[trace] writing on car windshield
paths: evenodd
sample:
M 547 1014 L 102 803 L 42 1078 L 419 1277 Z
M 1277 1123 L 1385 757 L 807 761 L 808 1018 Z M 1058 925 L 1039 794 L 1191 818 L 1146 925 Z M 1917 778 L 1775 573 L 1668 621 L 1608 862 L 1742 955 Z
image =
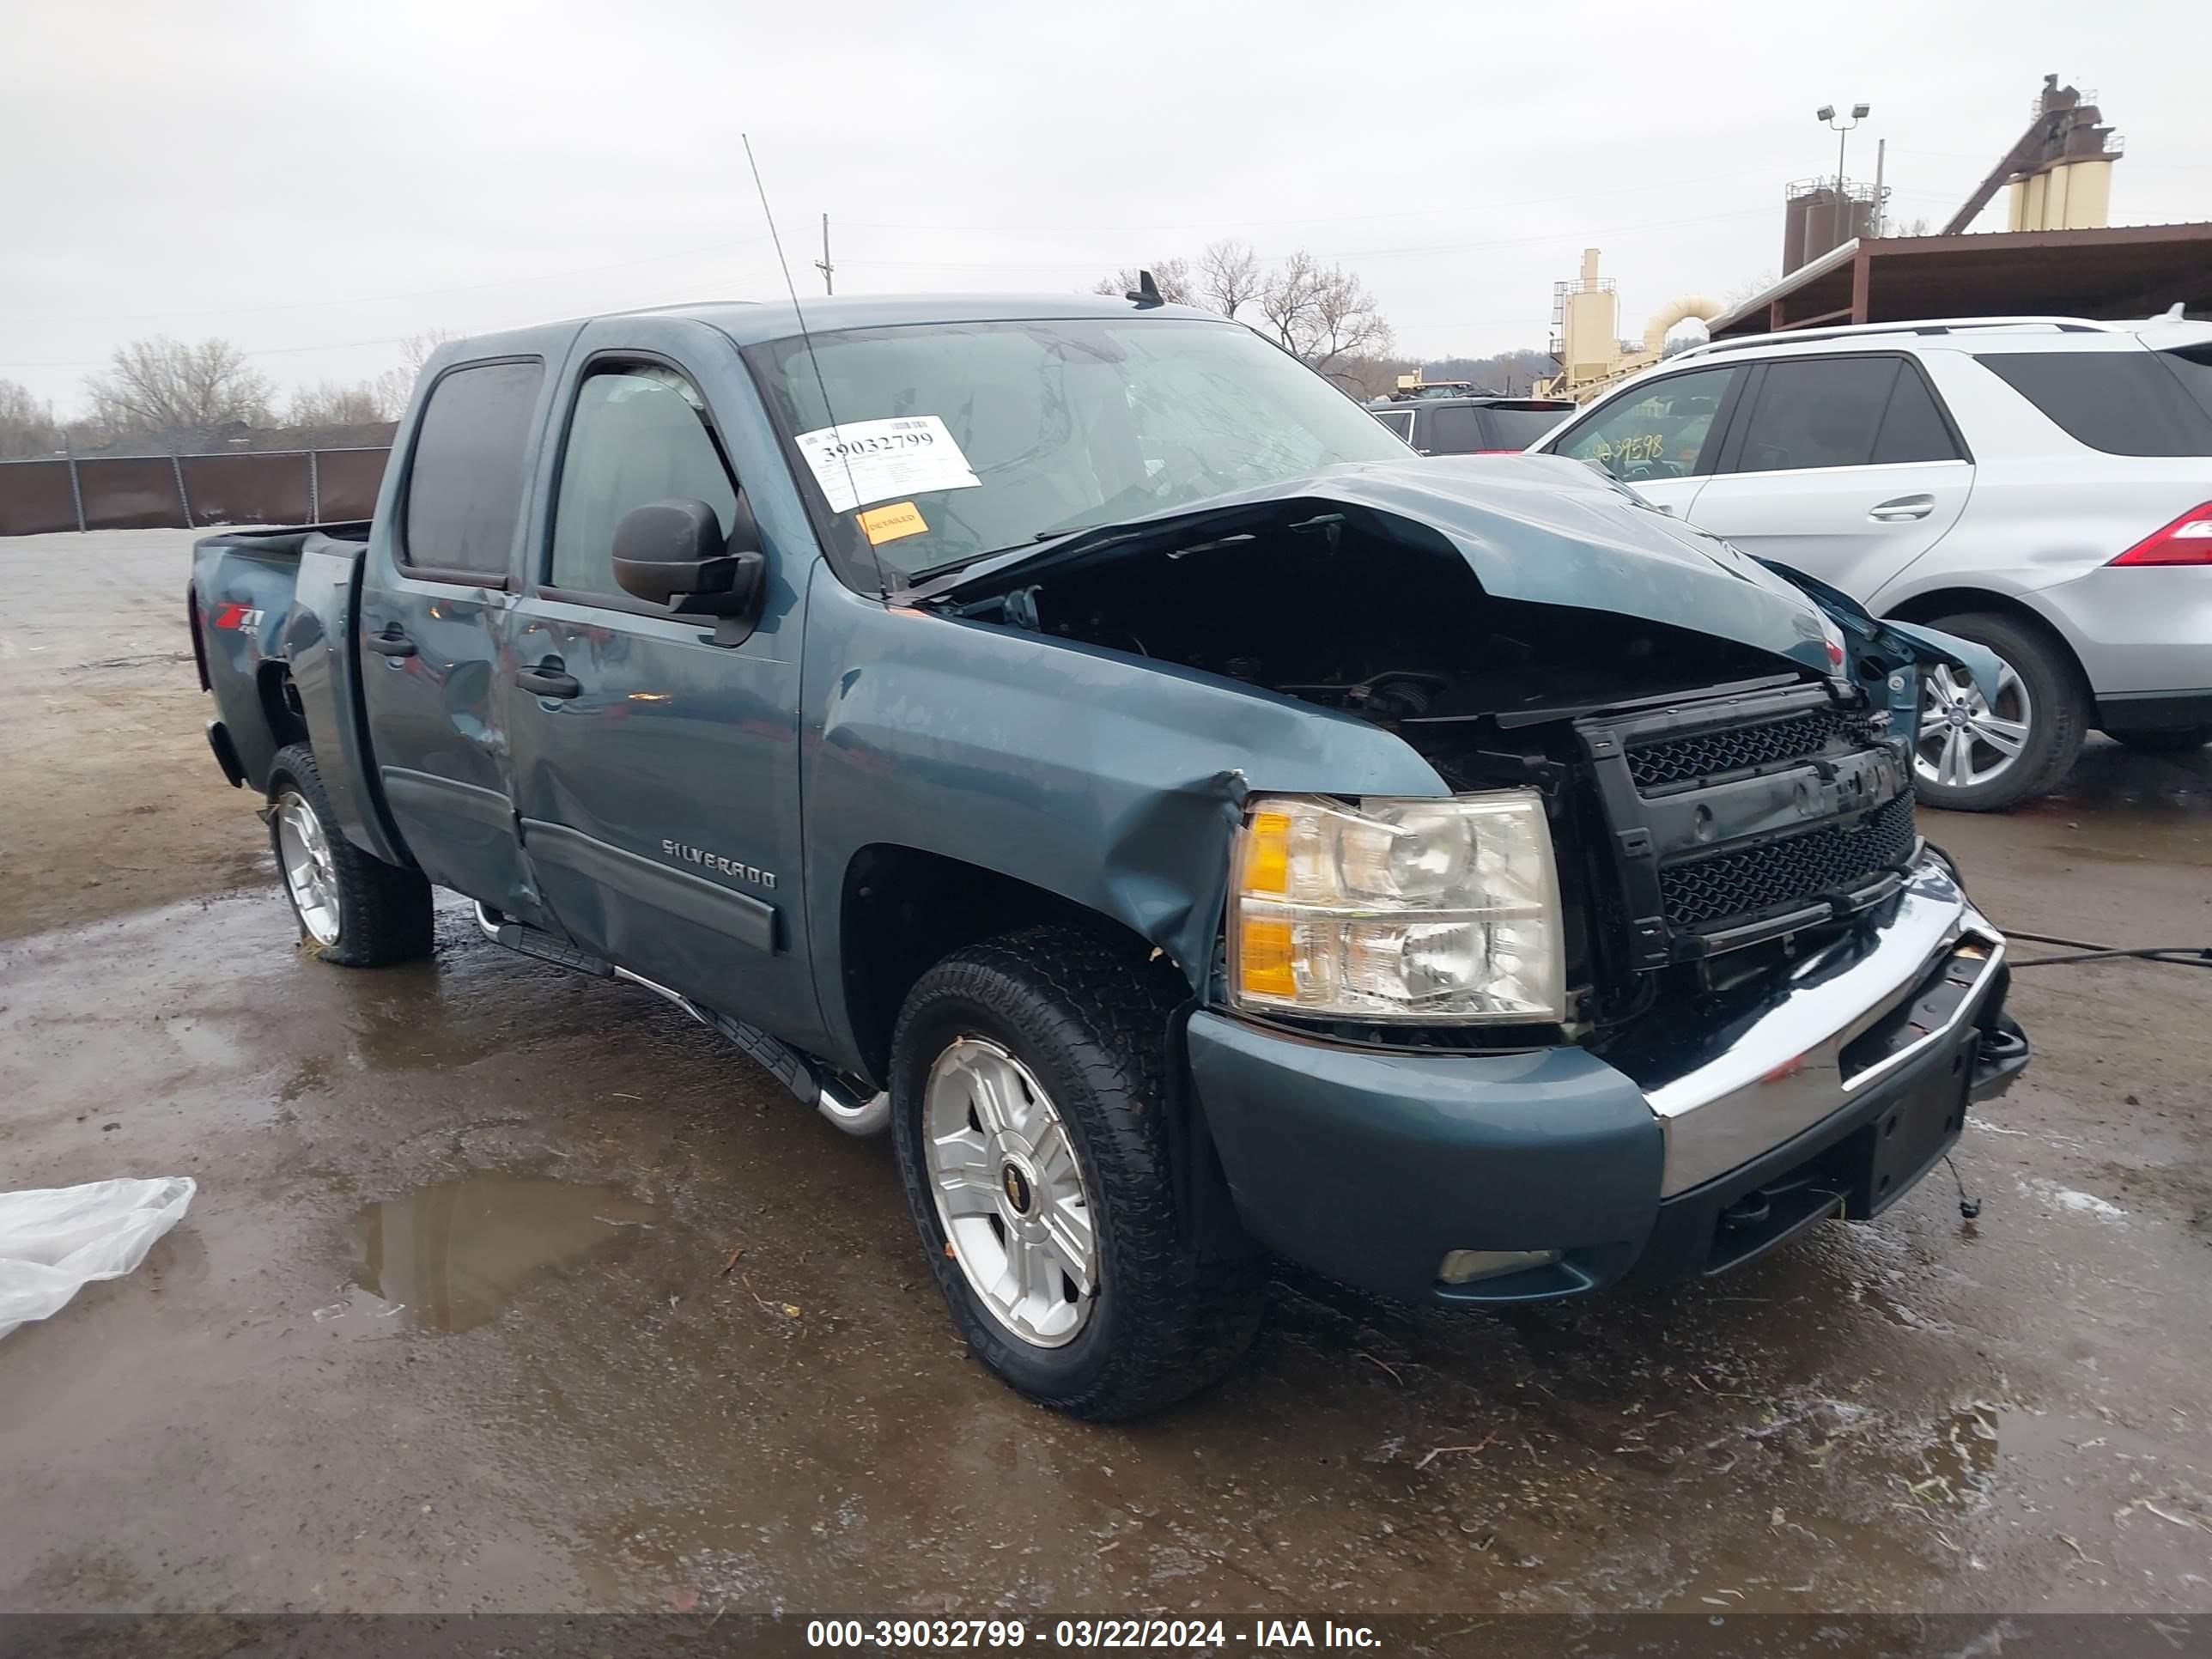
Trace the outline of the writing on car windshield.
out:
M 1598 465 L 1616 479 L 1636 483 L 1689 476 L 1695 471 L 1734 370 L 1723 368 L 1684 373 L 1654 383 L 1644 396 L 1623 397 L 1589 418 L 1557 444 L 1557 453 Z
M 909 574 L 1028 544 L 1043 536 L 1166 511 L 1220 495 L 1279 483 L 1340 463 L 1406 459 L 1408 450 L 1355 403 L 1297 362 L 1234 323 L 1135 317 L 885 327 L 814 336 L 810 345 L 794 337 L 750 349 L 747 355 L 842 534 L 885 569 Z

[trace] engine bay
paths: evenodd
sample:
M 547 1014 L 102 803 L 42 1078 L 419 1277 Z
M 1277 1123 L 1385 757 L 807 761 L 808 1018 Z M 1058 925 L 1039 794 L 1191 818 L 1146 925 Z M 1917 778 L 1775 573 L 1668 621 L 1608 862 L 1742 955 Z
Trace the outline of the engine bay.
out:
M 1585 713 L 1745 681 L 1802 683 L 1803 669 L 1746 645 L 1609 611 L 1499 599 L 1485 592 L 1467 562 L 1439 535 L 1404 520 L 1351 507 L 1189 544 L 1103 549 L 1031 582 L 961 605 L 955 613 L 1214 673 L 1378 723 L 1406 738 L 1458 789 L 1476 785 L 1482 772 L 1468 757 L 1499 751 L 1567 760 L 1560 733 L 1542 729 Z

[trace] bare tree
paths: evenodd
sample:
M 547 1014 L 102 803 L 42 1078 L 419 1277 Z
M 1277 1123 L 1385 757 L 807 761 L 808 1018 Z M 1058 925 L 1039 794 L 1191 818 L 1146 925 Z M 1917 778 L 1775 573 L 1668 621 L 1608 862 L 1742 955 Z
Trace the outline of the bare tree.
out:
M 1408 360 L 1386 356 L 1346 356 L 1322 372 L 1340 387 L 1363 402 L 1388 396 L 1396 390 L 1399 375 L 1410 371 L 1416 366 Z
M 1734 310 L 1775 285 L 1779 279 L 1778 273 L 1771 269 L 1731 289 L 1722 300 L 1722 304 L 1729 310 Z
M 1225 317 L 1235 318 L 1241 306 L 1256 301 L 1261 290 L 1261 264 L 1249 245 L 1236 240 L 1224 240 L 1210 244 L 1200 258 L 1197 276 L 1198 301 Z
M 386 412 L 380 417 L 386 420 L 396 420 L 406 410 L 420 372 L 410 368 L 398 368 L 385 371 L 371 383 L 375 389 L 380 405 Z
M 428 358 L 442 345 L 462 337 L 442 327 L 434 327 L 405 337 L 400 343 L 401 351 L 411 377 L 420 374 Z
M 1312 257 L 1302 249 L 1287 258 L 1267 276 L 1255 301 L 1261 315 L 1284 349 L 1303 357 L 1306 355 L 1304 348 L 1311 330 L 1316 268 Z
M 12 380 L 0 379 L 0 459 L 24 459 L 48 454 L 63 445 L 62 430 L 56 422 L 51 404 L 36 398 L 28 389 Z
M 1101 278 L 1092 289 L 1095 293 L 1115 296 L 1138 291 L 1141 270 L 1150 270 L 1162 300 L 1171 304 L 1200 304 L 1194 294 L 1188 260 L 1179 257 L 1158 260 L 1143 267 L 1126 267 L 1109 276 Z
M 1340 266 L 1325 266 L 1302 249 L 1290 256 L 1267 276 L 1255 302 L 1279 344 L 1324 374 L 1341 359 L 1378 356 L 1389 351 L 1392 332 L 1361 280 Z
M 1326 370 L 1340 358 L 1378 355 L 1388 351 L 1393 335 L 1370 294 L 1357 276 L 1334 265 L 1319 273 L 1313 287 L 1313 333 L 1305 356 L 1316 368 Z
M 395 419 L 404 404 L 406 388 L 397 370 L 348 386 L 325 381 L 314 386 L 295 389 L 287 413 L 288 424 L 296 427 L 330 427 L 372 425 Z
M 1261 331 L 1271 334 L 1283 347 L 1325 374 L 1349 359 L 1378 360 L 1389 353 L 1393 336 L 1373 297 L 1358 277 L 1339 265 L 1326 265 L 1303 249 L 1267 269 L 1247 243 L 1226 239 L 1210 245 L 1194 266 L 1182 257 L 1159 260 L 1150 267 L 1164 300 L 1200 306 L 1232 319 L 1248 304 L 1259 313 Z M 1113 295 L 1137 287 L 1138 270 L 1127 268 L 1098 282 L 1093 291 Z
M 212 337 L 195 345 L 158 336 L 117 348 L 106 371 L 86 378 L 85 387 L 96 423 L 113 437 L 141 437 L 175 443 L 234 425 L 265 424 L 275 389 L 266 377 L 247 366 L 242 353 L 226 341 Z

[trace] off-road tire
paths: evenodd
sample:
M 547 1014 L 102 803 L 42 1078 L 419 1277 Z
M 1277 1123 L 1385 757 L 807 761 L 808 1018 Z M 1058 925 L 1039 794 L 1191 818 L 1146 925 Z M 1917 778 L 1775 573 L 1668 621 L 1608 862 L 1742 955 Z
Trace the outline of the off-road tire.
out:
M 1187 991 L 1174 969 L 1105 933 L 1068 926 L 1037 926 L 957 951 L 925 973 L 907 997 L 894 1032 L 891 1059 L 892 1129 L 899 1170 L 927 1256 L 956 1324 L 973 1352 L 1006 1382 L 1039 1402 L 1085 1419 L 1116 1421 L 1154 1412 L 1212 1384 L 1237 1365 L 1257 1330 L 1265 1299 L 1264 1256 L 1237 1226 L 1210 1155 L 1200 1171 L 1176 1168 L 1165 1053 L 1172 1016 Z M 1080 1333 L 1060 1347 L 1039 1347 L 1012 1334 L 981 1304 L 949 1246 L 933 1194 L 924 1148 L 926 1085 L 934 1062 L 952 1042 L 978 1036 L 1000 1045 L 1026 1066 L 1043 1087 L 1066 1127 L 1094 1214 L 1099 1267 L 1096 1301 Z
M 282 874 L 283 854 L 273 811 L 270 821 L 270 847 L 280 867 L 280 880 L 306 945 L 322 961 L 345 967 L 380 968 L 428 956 L 434 941 L 431 886 L 420 872 L 389 865 L 358 848 L 343 836 L 310 745 L 297 743 L 280 750 L 272 763 L 267 794 L 273 805 L 288 791 L 296 791 L 315 816 L 329 845 L 336 881 L 339 924 L 337 939 L 328 945 L 316 944 Z
M 2045 793 L 2057 785 L 2072 769 L 2086 733 L 2091 699 L 2078 669 L 2062 647 L 2036 627 L 2000 613 L 1962 613 L 1935 619 L 1928 626 L 1986 647 L 2009 665 L 2024 683 L 2033 710 L 2029 737 L 2021 754 L 2002 775 L 1978 786 L 1949 787 L 1915 778 L 1918 800 L 1928 806 L 1965 811 L 2000 811 Z
M 2136 753 L 2156 756 L 2185 755 L 2212 742 L 2212 726 L 2179 728 L 2133 730 L 2107 730 L 2106 734 L 2115 742 Z

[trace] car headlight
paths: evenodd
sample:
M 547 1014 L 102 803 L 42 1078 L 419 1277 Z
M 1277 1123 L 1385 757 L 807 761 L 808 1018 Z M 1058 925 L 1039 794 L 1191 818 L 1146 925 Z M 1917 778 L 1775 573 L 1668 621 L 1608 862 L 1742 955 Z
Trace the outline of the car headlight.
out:
M 1228 931 L 1231 1000 L 1241 1008 L 1354 1019 L 1444 1024 L 1556 1022 L 1565 1018 L 1562 929 L 1553 849 L 1541 798 L 1534 790 L 1512 789 L 1436 799 L 1364 799 L 1357 805 L 1313 797 L 1255 797 L 1249 804 L 1235 854 Z

